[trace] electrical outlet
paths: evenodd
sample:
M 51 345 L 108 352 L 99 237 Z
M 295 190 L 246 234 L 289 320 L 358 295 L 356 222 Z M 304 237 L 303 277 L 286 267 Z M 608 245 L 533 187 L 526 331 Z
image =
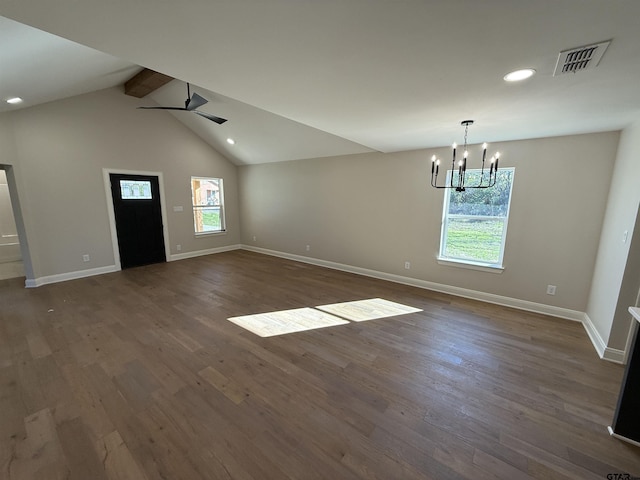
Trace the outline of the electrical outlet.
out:
M 84 262 L 89 262 L 90 260 L 90 255 L 86 254 L 85 253 L 82 257 Z
M 310 245 L 306 245 L 306 251 L 310 251 Z
M 256 242 L 257 240 L 257 238 L 254 234 L 253 238 L 253 242 Z
M 556 293 L 556 286 L 554 285 L 549 285 L 548 284 L 546 293 L 549 295 L 555 295 Z
M 181 251 L 181 244 L 177 244 L 176 246 L 176 250 L 179 251 Z
M 406 269 L 410 269 L 411 267 L 411 266 L 410 262 L 406 261 L 404 267 Z

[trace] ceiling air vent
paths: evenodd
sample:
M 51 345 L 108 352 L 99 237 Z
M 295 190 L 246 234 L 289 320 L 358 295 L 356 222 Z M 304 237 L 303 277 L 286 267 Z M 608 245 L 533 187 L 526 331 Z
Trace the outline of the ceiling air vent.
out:
M 595 44 L 567 50 L 560 52 L 554 72 L 554 76 L 570 73 L 574 73 L 581 70 L 595 68 L 599 63 L 611 41 L 610 40 Z

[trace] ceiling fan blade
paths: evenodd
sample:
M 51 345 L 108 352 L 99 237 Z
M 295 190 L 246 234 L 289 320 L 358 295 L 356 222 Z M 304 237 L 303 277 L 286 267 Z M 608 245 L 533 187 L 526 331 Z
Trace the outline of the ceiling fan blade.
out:
M 177 110 L 184 111 L 188 109 L 181 107 L 172 107 L 154 106 L 142 106 L 136 108 L 141 109 L 154 109 L 173 110 Z
M 226 119 L 222 118 L 206 113 L 194 110 L 193 111 L 193 112 L 218 124 L 222 124 L 226 122 L 228 120 Z
M 194 93 L 187 103 L 186 108 L 187 110 L 192 111 L 205 104 L 208 103 L 208 100 L 202 97 L 196 93 Z

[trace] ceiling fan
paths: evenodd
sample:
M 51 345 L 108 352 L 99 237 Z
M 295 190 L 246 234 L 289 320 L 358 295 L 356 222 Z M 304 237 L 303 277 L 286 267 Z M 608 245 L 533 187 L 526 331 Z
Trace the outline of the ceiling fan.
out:
M 160 106 L 142 107 L 137 107 L 140 109 L 155 109 L 174 110 L 189 111 L 195 113 L 216 123 L 221 124 L 225 123 L 227 119 L 222 118 L 203 112 L 196 110 L 198 108 L 208 103 L 208 100 L 194 92 L 191 96 L 190 89 L 190 84 L 187 82 L 187 92 L 188 96 L 185 102 L 185 107 L 164 107 Z

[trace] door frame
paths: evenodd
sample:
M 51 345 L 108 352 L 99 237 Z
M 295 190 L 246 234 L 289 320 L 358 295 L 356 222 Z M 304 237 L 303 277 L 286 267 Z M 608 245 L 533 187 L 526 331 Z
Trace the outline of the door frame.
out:
M 108 168 L 103 168 L 103 178 L 107 203 L 107 207 L 114 258 L 114 262 L 117 270 L 122 270 L 118 243 L 117 232 L 110 178 L 110 174 L 137 175 L 154 176 L 158 178 L 161 210 L 166 262 L 171 261 L 170 254 L 170 246 L 165 197 L 163 172 L 138 171 Z

